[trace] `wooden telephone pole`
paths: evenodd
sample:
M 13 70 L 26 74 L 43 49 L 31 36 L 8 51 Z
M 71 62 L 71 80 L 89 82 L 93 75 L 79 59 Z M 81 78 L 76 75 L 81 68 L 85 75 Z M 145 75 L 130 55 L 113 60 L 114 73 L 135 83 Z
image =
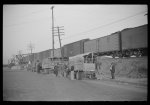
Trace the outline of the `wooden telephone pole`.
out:
M 53 52 L 53 59 L 54 57 L 54 23 L 53 10 L 54 6 L 51 7 L 52 11 L 52 40 Z
M 54 6 L 51 7 L 52 11 L 52 38 L 53 52 L 53 59 L 54 57 L 54 48 L 55 50 L 54 45 L 54 36 L 58 36 L 60 45 L 61 57 L 63 57 L 62 50 L 61 45 L 62 47 L 61 42 L 60 35 L 65 35 L 60 33 L 64 33 L 65 32 L 60 32 L 60 30 L 65 30 L 60 28 L 64 27 L 65 26 L 58 27 L 54 27 L 54 21 L 53 10 Z M 57 32 L 54 32 L 54 28 L 57 28 Z M 57 35 L 53 35 L 56 34 L 57 33 Z

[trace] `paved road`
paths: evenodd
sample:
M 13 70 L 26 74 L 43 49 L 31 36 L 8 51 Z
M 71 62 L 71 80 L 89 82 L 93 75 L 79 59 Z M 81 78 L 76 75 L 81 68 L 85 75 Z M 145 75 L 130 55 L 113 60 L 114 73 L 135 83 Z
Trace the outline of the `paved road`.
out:
M 13 71 L 8 70 L 4 70 L 3 73 L 3 98 L 4 100 L 17 101 L 142 101 L 146 101 L 147 99 L 147 89 L 143 88 L 139 88 L 128 86 L 111 83 L 105 82 L 106 81 L 101 81 L 97 83 L 87 81 L 69 80 L 65 78 L 61 77 L 56 77 L 52 74 L 48 75 L 39 74 L 31 72 L 28 72 L 24 70 L 11 70 Z

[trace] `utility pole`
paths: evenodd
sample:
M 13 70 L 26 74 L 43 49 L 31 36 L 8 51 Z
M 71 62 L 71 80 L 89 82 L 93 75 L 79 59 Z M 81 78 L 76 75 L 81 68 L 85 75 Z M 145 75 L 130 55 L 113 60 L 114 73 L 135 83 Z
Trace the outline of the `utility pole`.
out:
M 28 44 L 28 49 L 31 50 L 31 55 L 34 48 L 34 45 L 30 42 L 29 46 Z
M 30 60 L 32 60 L 31 56 L 32 54 L 33 48 L 34 50 L 34 45 L 30 42 L 29 46 L 28 44 L 28 49 L 32 51 L 31 52 L 29 55 L 28 61 L 33 62 Z
M 51 7 L 52 11 L 52 40 L 53 52 L 53 59 L 54 57 L 54 23 L 53 10 L 54 6 Z
M 59 26 L 53 28 L 57 28 L 57 32 L 54 32 L 58 34 L 53 36 L 58 36 L 59 41 L 60 45 L 60 49 L 61 57 L 63 58 L 62 50 L 61 46 L 62 48 L 60 36 L 61 35 L 64 35 L 64 32 L 60 32 L 60 30 L 65 30 L 60 28 L 64 27 L 65 26 L 57 27 Z M 61 34 L 61 33 L 62 33 L 63 34 Z

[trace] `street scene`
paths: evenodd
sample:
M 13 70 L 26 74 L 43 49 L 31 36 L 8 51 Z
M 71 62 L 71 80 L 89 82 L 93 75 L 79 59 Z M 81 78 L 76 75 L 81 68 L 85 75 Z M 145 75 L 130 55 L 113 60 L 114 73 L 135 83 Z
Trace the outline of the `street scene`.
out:
M 148 91 L 148 55 L 147 51 L 148 46 L 147 42 L 148 38 L 147 35 L 148 31 L 147 12 L 147 5 L 23 5 L 3 5 L 3 41 L 3 101 L 147 101 Z

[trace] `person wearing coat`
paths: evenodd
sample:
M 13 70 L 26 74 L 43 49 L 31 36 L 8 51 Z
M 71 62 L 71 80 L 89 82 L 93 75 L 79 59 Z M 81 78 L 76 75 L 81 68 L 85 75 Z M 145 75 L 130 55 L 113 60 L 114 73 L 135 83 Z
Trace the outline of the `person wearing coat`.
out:
M 56 76 L 57 78 L 58 74 L 58 65 L 55 65 L 54 69 L 54 73 Z
M 39 60 L 37 60 L 36 65 L 36 72 L 39 73 L 40 73 L 40 65 L 41 67 Z
M 112 79 L 115 79 L 115 68 L 116 64 L 112 62 L 110 67 L 111 75 Z

